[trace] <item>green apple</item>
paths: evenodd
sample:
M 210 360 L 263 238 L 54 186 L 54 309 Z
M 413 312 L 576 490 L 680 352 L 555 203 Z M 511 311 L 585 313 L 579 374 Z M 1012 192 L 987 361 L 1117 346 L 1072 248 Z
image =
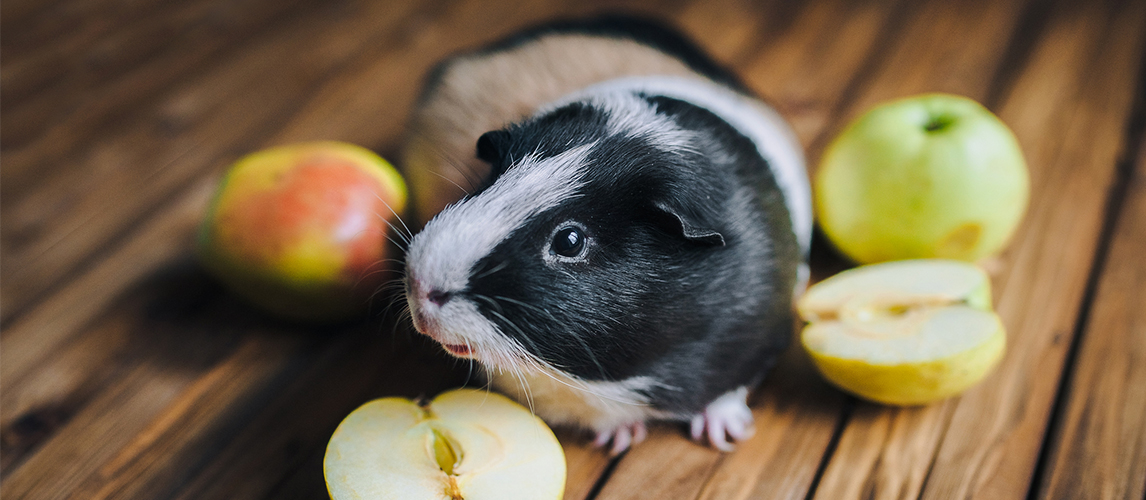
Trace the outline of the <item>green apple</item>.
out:
M 402 397 L 378 399 L 361 406 L 345 418 L 330 439 L 324 459 L 324 474 L 332 500 L 560 500 L 564 492 L 566 465 L 563 449 L 550 429 L 527 409 L 501 395 L 470 389 L 458 389 L 441 394 L 424 407 Z
M 240 296 L 271 313 L 284 318 L 312 321 L 335 321 L 349 318 L 366 311 L 368 299 L 389 276 L 384 272 L 387 259 L 397 252 L 388 241 L 406 202 L 406 187 L 400 175 L 384 160 L 365 148 L 341 142 L 314 142 L 280 146 L 253 153 L 238 160 L 224 176 L 199 231 L 198 250 L 205 267 Z
M 858 263 L 917 258 L 946 258 L 973 261 L 1003 249 L 1025 212 L 1029 196 L 1029 179 L 1026 164 L 1016 138 L 1006 125 L 984 107 L 969 98 L 944 94 L 926 94 L 879 105 L 848 126 L 826 149 L 815 179 L 816 214 L 822 230 L 843 254 Z
M 923 404 L 955 395 L 977 383 L 1001 360 L 1005 346 L 1005 332 L 999 317 L 991 310 L 990 283 L 986 273 L 971 263 L 942 259 L 922 259 L 889 262 L 858 267 L 833 276 L 809 288 L 796 304 L 799 314 L 808 323 L 801 335 L 802 344 L 820 372 L 830 383 L 861 397 L 885 404 L 902 405 Z

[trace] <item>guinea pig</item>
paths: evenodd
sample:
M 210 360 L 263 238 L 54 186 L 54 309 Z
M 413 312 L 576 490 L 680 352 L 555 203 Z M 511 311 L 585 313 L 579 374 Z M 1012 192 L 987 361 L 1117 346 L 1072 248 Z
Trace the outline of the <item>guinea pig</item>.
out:
M 440 343 L 452 356 L 477 361 L 492 387 L 522 402 L 550 424 L 585 428 L 596 433 L 595 443 L 618 453 L 644 438 L 648 420 L 690 423 L 692 437 L 724 451 L 753 432 L 747 394 L 767 373 L 793 334 L 792 300 L 806 282 L 811 226 L 810 195 L 801 146 L 782 118 L 680 34 L 645 19 L 610 17 L 557 23 L 531 29 L 483 49 L 450 58 L 434 69 L 414 112 L 402 159 L 422 221 L 433 215 L 407 247 L 405 293 L 416 330 Z

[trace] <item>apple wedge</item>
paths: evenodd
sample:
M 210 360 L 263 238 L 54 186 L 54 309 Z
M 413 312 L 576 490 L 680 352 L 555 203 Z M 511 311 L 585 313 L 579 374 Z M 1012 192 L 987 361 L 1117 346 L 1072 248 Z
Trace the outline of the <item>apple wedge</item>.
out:
M 1005 345 L 1005 333 L 1000 319 L 991 309 L 989 277 L 980 268 L 966 262 L 936 259 L 889 262 L 859 267 L 836 275 L 808 289 L 796 304 L 799 314 L 808 324 L 802 332 L 802 344 L 823 376 L 834 385 L 863 398 L 891 405 L 918 405 L 945 398 L 961 392 L 982 379 L 1001 359 Z
M 501 395 L 470 389 L 458 389 L 443 393 L 423 407 L 404 398 L 383 398 L 366 403 L 347 416 L 331 436 L 324 459 L 324 472 L 329 493 L 334 500 L 366 499 L 437 500 L 531 499 L 548 500 L 562 499 L 566 473 L 564 453 L 553 432 L 527 409 Z

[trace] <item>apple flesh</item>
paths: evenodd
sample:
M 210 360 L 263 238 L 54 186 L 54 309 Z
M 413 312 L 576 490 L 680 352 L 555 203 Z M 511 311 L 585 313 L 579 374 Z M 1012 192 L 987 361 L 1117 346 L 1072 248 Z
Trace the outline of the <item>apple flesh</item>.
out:
M 939 259 L 924 259 L 891 262 L 864 266 L 843 272 L 811 287 L 797 303 L 799 314 L 808 323 L 801 335 L 802 344 L 823 376 L 834 385 L 863 398 L 891 405 L 919 405 L 959 394 L 980 380 L 1001 360 L 1005 346 L 1005 334 L 1001 321 L 991 309 L 989 279 L 982 270 L 970 263 Z
M 564 453 L 552 431 L 527 409 L 501 395 L 469 389 L 458 389 L 441 394 L 424 407 L 404 398 L 385 398 L 372 401 L 358 408 L 343 420 L 330 439 L 324 460 L 324 472 L 329 493 L 333 500 L 429 500 L 490 500 L 513 499 L 559 500 L 563 496 L 566 471 Z
M 1022 152 L 1012 132 L 993 113 L 969 98 L 944 94 L 927 94 L 879 105 L 848 126 L 826 149 L 815 178 L 815 202 L 818 222 L 830 241 L 849 259 L 862 264 L 892 260 L 922 258 L 946 258 L 973 261 L 1002 250 L 1020 221 L 1029 199 L 1029 178 Z
M 369 297 L 387 278 L 385 260 L 395 252 L 387 240 L 406 204 L 406 188 L 399 174 L 387 162 L 370 151 L 355 145 L 337 142 L 312 142 L 274 147 L 242 157 L 227 171 L 201 227 L 198 242 L 199 254 L 207 269 L 242 297 L 278 317 L 310 321 L 330 321 L 347 319 L 365 311 Z

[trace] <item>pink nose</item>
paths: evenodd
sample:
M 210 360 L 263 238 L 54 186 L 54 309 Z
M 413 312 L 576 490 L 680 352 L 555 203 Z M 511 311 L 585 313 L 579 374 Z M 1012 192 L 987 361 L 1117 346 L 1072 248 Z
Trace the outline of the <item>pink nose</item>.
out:
M 439 289 L 427 287 L 424 281 L 411 277 L 413 296 L 419 299 L 423 302 L 427 301 L 438 307 L 444 306 L 452 297 L 453 293 Z
M 435 304 L 440 307 L 444 305 L 449 301 L 452 296 L 451 292 L 447 292 L 439 290 L 432 290 L 425 296 L 429 301 Z

